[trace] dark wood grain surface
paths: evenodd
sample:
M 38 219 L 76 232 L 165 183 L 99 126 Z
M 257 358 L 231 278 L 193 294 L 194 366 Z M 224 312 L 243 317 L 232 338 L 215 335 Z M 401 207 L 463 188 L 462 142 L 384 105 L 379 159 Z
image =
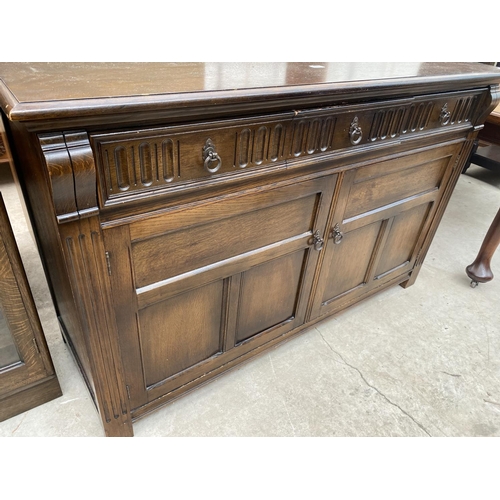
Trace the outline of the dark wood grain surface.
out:
M 61 395 L 61 390 L 54 369 L 33 298 L 3 200 L 0 193 L 0 308 L 2 319 L 0 327 L 8 329 L 12 340 L 10 357 L 4 357 L 0 348 L 0 422 Z
M 372 86 L 376 81 L 395 79 L 453 79 L 458 78 L 477 79 L 499 71 L 491 67 L 469 63 L 420 63 L 416 62 L 390 63 L 279 63 L 257 62 L 253 63 L 5 63 L 0 66 L 0 73 L 4 81 L 19 102 L 29 102 L 159 94 L 179 94 L 292 86 L 304 86 L 322 84 L 342 84 L 365 81 Z
M 323 98 L 349 100 L 361 95 L 387 95 L 397 86 L 399 94 L 446 90 L 452 83 L 456 89 L 489 84 L 492 78 L 499 78 L 500 69 L 475 63 L 305 63 L 266 63 L 0 63 L 0 105 L 11 120 L 35 120 L 61 116 L 84 116 L 90 113 L 128 113 L 136 109 L 148 110 L 153 106 L 188 106 L 232 104 L 244 104 L 249 101 L 278 102 L 291 97 L 313 98 L 317 103 Z
M 0 103 L 5 113 L 22 182 L 25 187 L 58 315 L 98 408 L 107 436 L 133 435 L 131 422 L 321 320 L 395 284 L 413 284 L 479 129 L 499 100 L 500 70 L 479 64 L 459 63 L 308 63 L 68 64 L 0 64 Z

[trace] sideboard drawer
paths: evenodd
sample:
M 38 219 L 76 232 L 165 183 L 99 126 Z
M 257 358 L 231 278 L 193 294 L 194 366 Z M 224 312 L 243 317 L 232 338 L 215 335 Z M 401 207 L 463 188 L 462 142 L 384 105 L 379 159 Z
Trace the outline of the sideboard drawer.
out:
M 455 127 L 469 127 L 483 90 L 440 94 L 366 104 L 329 106 L 318 109 L 306 109 L 293 112 L 175 126 L 107 133 L 94 133 L 89 137 L 96 154 L 96 161 L 100 178 L 101 198 L 105 204 L 122 203 L 128 199 L 134 199 L 140 193 L 145 196 L 152 192 L 176 192 L 197 189 L 204 186 L 213 187 L 221 182 L 236 180 L 249 173 L 263 175 L 273 170 L 303 163 L 304 159 L 326 157 L 338 154 L 345 156 L 368 150 L 379 150 L 391 142 L 437 132 Z
M 293 121 L 291 144 L 289 160 L 335 153 L 343 155 L 350 154 L 369 149 L 378 149 L 383 145 L 401 141 L 407 138 L 415 138 L 459 127 L 469 127 L 484 91 L 471 91 L 418 96 L 410 99 L 403 99 L 367 104 L 360 104 L 348 107 L 338 106 L 316 109 L 299 110 Z M 318 124 L 327 119 L 332 119 L 334 131 L 327 147 L 320 147 L 319 134 L 311 132 L 318 129 Z M 311 146 L 314 142 L 312 136 L 316 137 L 316 146 Z
M 294 113 L 288 113 L 261 117 L 213 122 L 107 134 L 95 134 L 91 136 L 94 146 L 97 150 L 97 161 L 101 176 L 101 185 L 105 199 L 122 198 L 140 191 L 146 191 L 192 184 L 196 182 L 222 177 L 241 171 L 264 167 L 282 162 L 288 149 L 289 129 Z

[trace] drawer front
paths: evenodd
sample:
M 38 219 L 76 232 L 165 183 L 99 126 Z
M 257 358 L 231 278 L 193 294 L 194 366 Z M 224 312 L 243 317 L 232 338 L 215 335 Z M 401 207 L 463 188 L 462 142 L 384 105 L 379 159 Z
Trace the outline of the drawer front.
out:
M 122 202 L 142 192 L 147 193 L 153 191 L 178 192 L 238 179 L 250 172 L 261 175 L 308 158 L 318 158 L 325 156 L 352 154 L 370 148 L 378 148 L 390 142 L 453 128 L 470 126 L 484 90 L 441 94 L 369 104 L 337 106 L 249 118 L 104 134 L 90 134 L 91 142 L 95 151 L 100 180 L 101 198 L 105 203 Z
M 475 91 L 430 95 L 373 104 L 299 111 L 294 119 L 291 132 L 292 138 L 290 159 L 308 156 L 317 156 L 329 151 L 334 152 L 356 151 L 361 149 L 407 138 L 469 125 L 476 115 L 476 109 L 486 91 Z M 324 149 L 320 147 L 317 123 L 329 117 L 333 120 L 335 129 L 330 147 Z M 302 137 L 302 142 L 297 138 Z
M 113 134 L 93 135 L 92 140 L 97 152 L 97 161 L 101 176 L 101 184 L 105 199 L 121 198 L 139 191 L 151 190 L 189 185 L 207 180 L 222 178 L 243 171 L 268 167 L 283 162 L 289 147 L 290 126 L 293 114 L 289 114 L 236 120 L 190 126 L 170 127 Z

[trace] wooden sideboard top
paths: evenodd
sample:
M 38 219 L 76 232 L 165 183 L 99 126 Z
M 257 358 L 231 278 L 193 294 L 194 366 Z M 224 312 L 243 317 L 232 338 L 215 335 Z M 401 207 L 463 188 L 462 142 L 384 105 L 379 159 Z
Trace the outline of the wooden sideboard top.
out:
M 476 63 L 198 63 L 39 63 L 0 63 L 0 105 L 9 119 L 15 121 L 29 121 L 83 118 L 89 123 L 96 123 L 99 116 L 110 115 L 117 116 L 136 111 L 170 110 L 171 115 L 203 113 L 215 106 L 220 110 L 225 106 L 233 112 L 248 110 L 258 102 L 261 110 L 278 110 L 297 102 L 314 105 L 342 103 L 371 98 L 383 98 L 395 95 L 401 96 L 462 89 L 500 83 L 500 69 Z

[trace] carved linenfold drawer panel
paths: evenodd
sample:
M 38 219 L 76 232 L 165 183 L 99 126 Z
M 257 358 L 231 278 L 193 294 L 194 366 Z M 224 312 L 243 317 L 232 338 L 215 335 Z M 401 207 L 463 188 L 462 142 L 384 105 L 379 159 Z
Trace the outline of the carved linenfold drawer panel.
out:
M 331 149 L 344 152 L 355 147 L 363 147 L 389 141 L 445 129 L 454 126 L 464 125 L 471 122 L 482 92 L 474 92 L 445 95 L 422 96 L 410 99 L 367 105 L 358 105 L 347 108 L 338 107 L 318 110 L 307 110 L 299 112 L 294 121 L 294 128 L 307 116 L 312 124 L 315 117 L 328 114 L 336 120 L 335 132 Z M 324 153 L 316 149 L 315 153 Z
M 477 101 L 478 95 L 473 96 L 466 96 L 455 101 L 451 120 L 441 119 L 442 113 L 446 114 L 448 107 L 447 101 L 441 106 L 440 102 L 426 101 L 405 106 L 391 107 L 376 112 L 373 118 L 368 136 L 368 140 L 372 142 L 385 139 L 398 137 L 405 134 L 421 131 L 430 128 L 436 128 L 438 121 L 441 126 L 450 124 L 452 125 L 470 121 Z M 439 118 L 437 115 L 436 109 L 439 109 Z
M 287 157 L 290 158 L 313 154 L 324 153 L 332 149 L 336 122 L 336 117 L 329 113 L 324 116 L 317 116 L 309 119 L 303 118 L 294 120 L 292 135 L 291 148 Z
M 265 172 L 274 165 L 284 165 L 304 158 L 358 151 L 359 148 L 375 147 L 388 141 L 470 124 L 481 95 L 481 91 L 465 93 L 440 94 L 380 103 L 329 107 L 268 116 L 105 134 L 93 134 L 90 139 L 95 149 L 103 200 L 122 200 L 135 193 L 174 187 L 178 189 L 193 189 L 201 182 L 227 178 L 243 171 L 254 170 Z
M 279 115 L 211 124 L 162 128 L 114 134 L 94 135 L 92 139 L 97 151 L 97 156 L 105 198 L 111 199 L 143 190 L 153 190 L 225 175 L 235 172 L 284 162 L 288 147 L 292 114 L 287 115 Z M 211 156 L 206 152 L 212 150 Z

